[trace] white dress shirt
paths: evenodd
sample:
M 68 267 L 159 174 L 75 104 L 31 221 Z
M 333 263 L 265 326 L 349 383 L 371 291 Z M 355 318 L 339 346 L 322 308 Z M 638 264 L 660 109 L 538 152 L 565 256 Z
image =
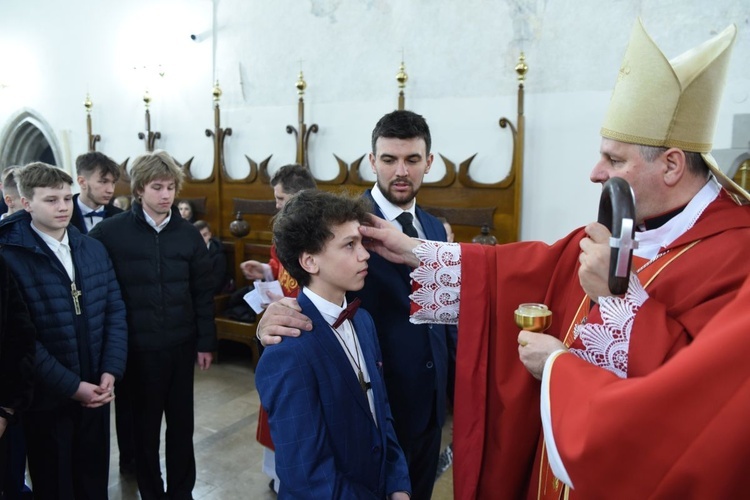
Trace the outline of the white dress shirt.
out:
M 31 228 L 36 232 L 59 259 L 66 271 L 72 283 L 75 281 L 75 270 L 72 259 L 72 255 L 67 232 L 66 230 L 61 241 L 56 240 L 55 238 L 41 231 L 31 222 Z
M 169 222 L 171 218 L 171 210 L 168 214 L 164 220 L 158 225 L 153 218 L 144 210 L 143 211 L 145 219 L 150 226 L 155 229 L 157 233 L 164 229 Z
M 334 335 L 339 342 L 354 372 L 355 377 L 359 378 L 358 373 L 361 369 L 365 381 L 370 381 L 370 378 L 358 338 L 350 320 L 344 321 L 337 329 L 333 329 L 333 325 L 347 305 L 346 298 L 342 307 L 330 302 L 307 288 L 303 288 L 302 291 L 310 300 L 315 306 L 334 331 Z M 377 418 L 375 412 L 373 390 L 371 389 L 366 393 L 371 413 L 377 426 Z
M 92 209 L 86 205 L 82 202 L 80 196 L 76 200 L 83 216 L 84 222 L 87 229 L 87 232 L 92 230 L 95 225 L 102 221 L 105 217 L 97 216 L 88 216 L 87 214 L 94 212 L 100 212 L 104 210 L 104 206 L 102 205 L 94 209 Z
M 372 189 L 371 194 L 376 204 L 377 204 L 386 220 L 403 232 L 403 226 L 395 219 L 403 212 L 407 212 L 411 214 L 413 219 L 413 224 L 417 231 L 420 239 L 426 239 L 426 236 L 419 220 L 416 215 L 416 200 L 412 200 L 412 203 L 409 209 L 405 210 L 388 201 L 380 190 L 377 184 L 375 184 Z

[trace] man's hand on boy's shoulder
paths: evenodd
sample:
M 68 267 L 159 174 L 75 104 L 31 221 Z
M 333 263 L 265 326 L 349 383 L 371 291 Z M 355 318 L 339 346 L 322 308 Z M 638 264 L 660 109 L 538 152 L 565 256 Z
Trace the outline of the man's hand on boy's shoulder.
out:
M 312 323 L 310 319 L 301 313 L 301 309 L 296 300 L 292 298 L 286 297 L 269 305 L 263 314 L 257 327 L 256 335 L 260 342 L 265 346 L 276 344 L 281 342 L 283 336 L 288 336 L 295 337 L 299 336 L 302 330 L 307 331 L 312 330 Z
M 399 491 L 400 492 L 396 492 L 392 493 L 389 497 L 389 500 L 409 500 L 410 498 L 409 494 L 407 492 Z

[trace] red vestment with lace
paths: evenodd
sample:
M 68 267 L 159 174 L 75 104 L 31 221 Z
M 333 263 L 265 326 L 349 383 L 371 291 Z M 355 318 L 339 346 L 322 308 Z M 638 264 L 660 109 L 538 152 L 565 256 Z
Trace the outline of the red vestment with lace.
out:
M 750 458 L 750 427 L 746 424 L 750 409 L 750 364 L 746 361 L 750 348 L 750 279 L 735 299 L 711 320 L 692 344 L 647 377 L 621 379 L 572 355 L 562 354 L 554 359 L 549 367 L 549 400 L 555 444 L 574 487 L 573 496 L 580 498 L 632 499 L 637 498 L 742 498 L 747 496 L 746 471 Z
M 456 499 L 491 498 L 538 498 L 540 472 L 534 467 L 541 430 L 539 407 L 539 382 L 530 375 L 518 359 L 517 337 L 519 329 L 514 322 L 514 311 L 520 303 L 535 302 L 547 304 L 554 315 L 548 332 L 564 339 L 585 296 L 578 279 L 579 242 L 586 235 L 580 228 L 552 245 L 536 242 L 524 242 L 495 246 L 461 245 L 461 288 L 454 416 L 454 490 Z M 649 298 L 639 307 L 632 323 L 628 352 L 627 377 L 636 377 L 650 373 L 690 343 L 713 315 L 733 299 L 750 271 L 746 250 L 750 245 L 750 209 L 738 206 L 723 193 L 704 210 L 693 226 L 663 251 L 697 243 L 660 271 L 646 289 Z M 588 322 L 601 321 L 596 305 L 588 316 Z M 578 341 L 572 347 L 584 348 Z

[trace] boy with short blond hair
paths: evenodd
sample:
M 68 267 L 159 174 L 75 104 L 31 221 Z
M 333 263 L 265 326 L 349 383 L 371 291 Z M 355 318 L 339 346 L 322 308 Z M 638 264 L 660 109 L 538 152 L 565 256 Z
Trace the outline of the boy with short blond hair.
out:
M 123 376 L 127 354 L 127 332 L 124 306 L 112 264 L 102 244 L 82 234 L 74 227 L 68 227 L 73 209 L 71 188 L 72 178 L 61 169 L 42 163 L 33 163 L 15 172 L 24 211 L 0 221 L 0 250 L 18 282 L 37 332 L 33 402 L 23 421 L 27 445 L 29 469 L 34 487 L 34 497 L 40 499 L 95 499 L 107 497 L 109 466 L 109 417 L 115 379 Z
M 166 151 L 158 150 L 136 158 L 130 171 L 133 204 L 130 210 L 104 220 L 92 230 L 91 235 L 103 242 L 113 261 L 127 304 L 130 354 L 128 361 L 126 387 L 132 399 L 137 482 L 142 499 L 190 498 L 196 481 L 196 466 L 193 445 L 194 418 L 193 395 L 194 367 L 196 359 L 202 371 L 210 367 L 216 344 L 213 310 L 213 280 L 206 246 L 198 231 L 172 206 L 183 181 L 183 171 Z M 162 475 L 159 456 L 162 417 L 166 419 L 166 491 Z
M 356 310 L 357 301 L 347 305 L 346 292 L 362 289 L 367 271 L 368 252 L 364 249 L 358 228 L 368 212 L 367 201 L 307 189 L 292 197 L 275 219 L 273 233 L 278 256 L 283 266 L 301 285 L 298 301 L 303 312 L 313 320 L 313 330 L 267 348 L 256 369 L 256 382 L 263 406 L 268 410 L 272 437 L 276 447 L 276 470 L 281 482 L 279 498 L 338 498 L 407 499 L 411 489 L 406 461 L 397 441 L 382 375 L 382 358 L 372 318 L 365 310 Z

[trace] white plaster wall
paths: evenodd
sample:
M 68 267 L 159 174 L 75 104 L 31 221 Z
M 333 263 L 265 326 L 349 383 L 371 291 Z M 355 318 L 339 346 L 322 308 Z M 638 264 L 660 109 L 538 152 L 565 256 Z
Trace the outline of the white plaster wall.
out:
M 1 0 L 0 5 L 0 135 L 20 109 L 31 109 L 45 118 L 61 147 L 63 167 L 71 170 L 75 156 L 87 149 L 83 101 L 88 91 L 94 103 L 94 132 L 103 135 L 97 148 L 120 161 L 145 151 L 136 134 L 144 129 L 143 91 L 148 87 L 152 96 L 152 129 L 163 133 L 157 145 L 183 161 L 194 156 L 194 171 L 205 176 L 212 161 L 212 143 L 203 130 L 213 127 L 211 84 L 218 77 L 222 87 L 222 126 L 234 129 L 225 149 L 229 171 L 239 178 L 248 170 L 245 154 L 259 162 L 272 154 L 271 170 L 294 160 L 296 146 L 285 125 L 297 125 L 296 77 L 301 68 L 307 81 L 305 122 L 321 126 L 309 145 L 311 168 L 318 178 L 332 178 L 337 168 L 333 153 L 350 163 L 369 151 L 370 130 L 381 115 L 397 106 L 396 75 L 403 51 L 409 80 L 406 91 L 407 107 L 425 115 L 432 128 L 434 149 L 457 164 L 478 152 L 471 169 L 476 179 L 492 183 L 506 175 L 510 156 L 509 133 L 497 127 L 500 116 L 515 120 L 515 62 L 523 49 L 530 67 L 526 87 L 526 158 L 522 238 L 552 241 L 596 217 L 599 188 L 586 180 L 597 157 L 600 125 L 633 23 L 638 15 L 669 58 L 701 42 L 733 22 L 740 28 L 715 139 L 715 148 L 730 147 L 733 115 L 750 111 L 750 4 L 745 0 L 629 0 L 558 2 L 535 0 L 130 0 L 123 2 L 111 0 Z M 445 169 L 439 157 L 427 180 L 440 179 Z M 189 34 L 203 34 L 201 43 L 191 42 Z

